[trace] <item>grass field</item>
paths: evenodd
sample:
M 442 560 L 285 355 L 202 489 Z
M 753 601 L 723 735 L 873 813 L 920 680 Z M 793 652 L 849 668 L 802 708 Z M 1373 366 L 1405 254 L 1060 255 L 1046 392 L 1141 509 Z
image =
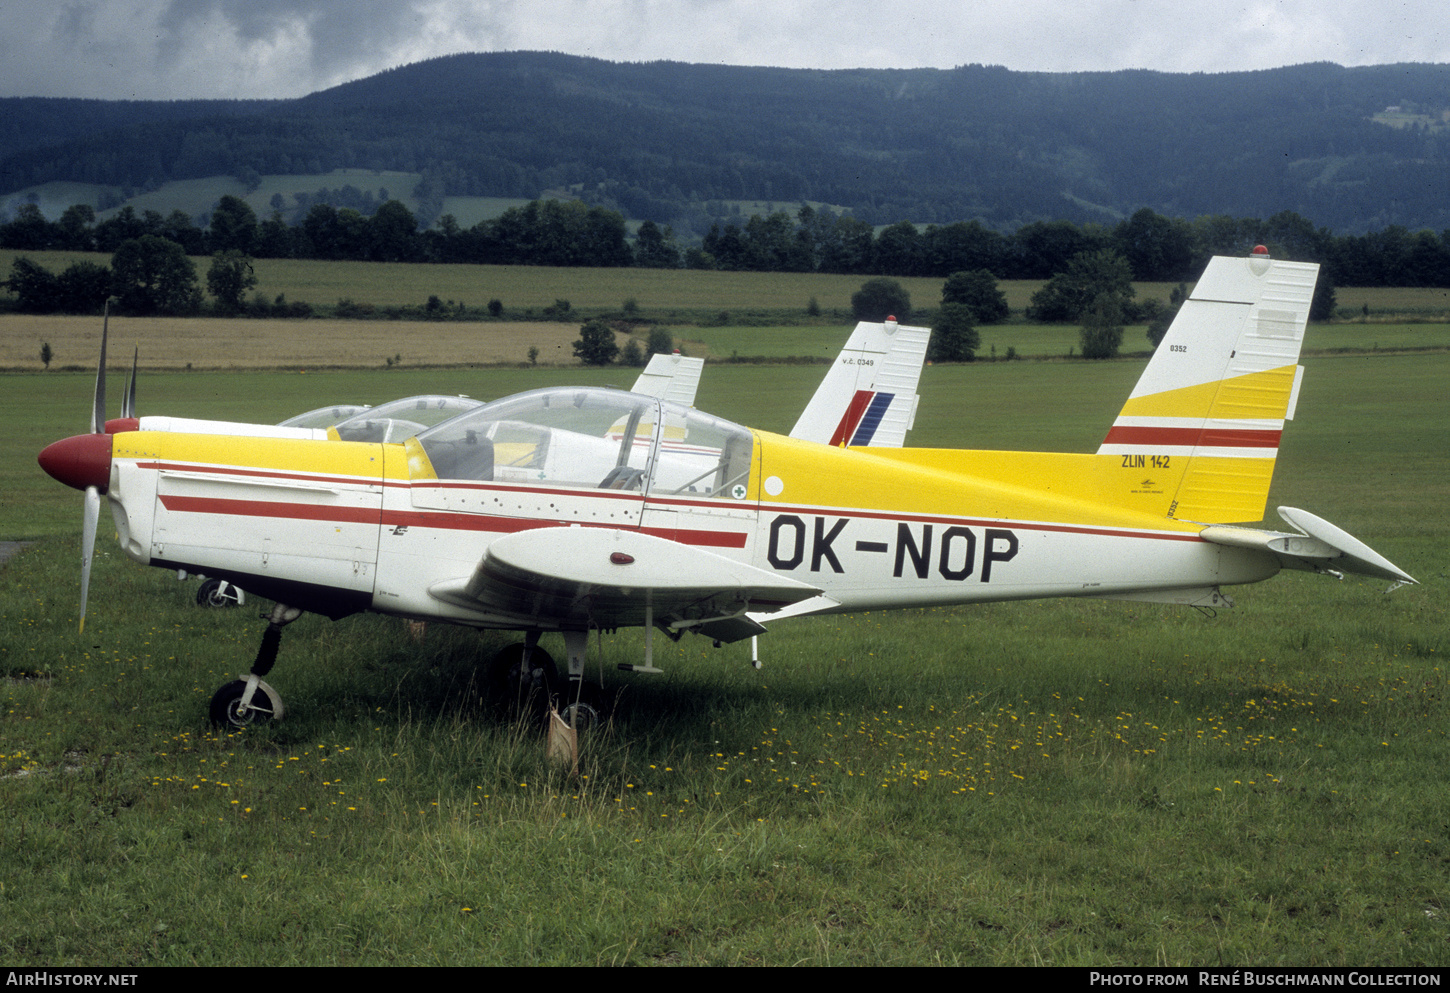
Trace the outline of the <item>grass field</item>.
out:
M 850 314 L 850 295 L 858 290 L 866 277 L 828 274 L 722 272 L 693 270 L 609 269 L 389 263 L 259 259 L 254 262 L 258 283 L 255 291 L 271 299 L 282 293 L 289 300 L 329 306 L 343 298 L 380 307 L 422 306 L 431 295 L 479 309 L 497 297 L 510 312 L 540 311 L 566 298 L 574 308 L 589 311 L 617 311 L 632 298 L 641 309 L 669 321 L 671 314 L 692 319 L 716 319 L 721 312 L 738 317 L 760 311 L 792 310 L 804 314 L 812 296 L 823 311 Z M 14 256 L 25 255 L 55 273 L 81 259 L 107 265 L 110 257 L 93 253 L 23 252 L 4 250 L 0 252 L 0 270 L 8 275 Z M 900 279 L 918 306 L 933 307 L 939 303 L 942 279 Z M 1024 308 L 1038 283 L 1024 282 L 1003 287 L 1013 308 Z M 192 259 L 204 277 L 209 259 Z
M 272 681 L 289 702 L 284 723 L 225 738 L 206 729 L 204 707 L 213 688 L 250 665 L 262 626 L 254 610 L 204 612 L 190 605 L 195 586 L 124 560 L 102 537 L 84 640 L 75 635 L 80 496 L 42 477 L 33 459 L 41 444 L 82 428 L 92 383 L 85 372 L 0 376 L 9 427 L 0 443 L 0 537 L 40 539 L 0 572 L 0 906 L 0 959 L 14 965 L 548 964 L 1442 965 L 1450 960 L 1450 820 L 1445 573 L 1450 536 L 1449 355 L 1311 355 L 1296 421 L 1287 427 L 1269 503 L 1307 507 L 1360 536 L 1424 583 L 1384 596 L 1384 582 L 1288 575 L 1232 592 L 1240 606 L 1212 618 L 1156 605 L 1067 600 L 782 621 L 761 642 L 764 669 L 751 670 L 743 644 L 715 650 L 698 637 L 656 648 L 665 676 L 610 676 L 619 694 L 612 727 L 588 741 L 579 779 L 546 765 L 536 732 L 498 716 L 477 690 L 479 666 L 508 639 L 433 626 L 421 645 L 386 617 L 305 618 L 289 628 Z M 913 444 L 1091 451 L 1101 439 L 1143 363 L 986 363 L 926 368 Z M 144 375 L 139 386 L 145 411 L 270 420 L 332 400 L 383 400 L 423 390 L 491 396 L 560 381 L 617 381 L 620 370 L 409 369 Z M 787 429 L 819 377 L 809 367 L 707 365 L 698 405 L 769 430 Z M 607 667 L 639 657 L 637 631 L 603 639 Z

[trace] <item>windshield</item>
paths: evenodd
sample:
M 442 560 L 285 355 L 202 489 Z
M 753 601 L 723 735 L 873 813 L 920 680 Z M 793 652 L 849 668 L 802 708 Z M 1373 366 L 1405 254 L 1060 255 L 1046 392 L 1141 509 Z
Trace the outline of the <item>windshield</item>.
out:
M 754 437 L 742 427 L 679 405 L 628 392 L 597 388 L 558 388 L 535 391 L 495 401 L 417 435 L 437 478 L 503 481 L 744 499 L 748 488 Z
M 445 420 L 465 411 L 481 406 L 483 402 L 460 396 L 426 395 L 404 398 L 369 408 L 336 424 L 334 428 L 340 440 L 371 442 L 400 443 Z

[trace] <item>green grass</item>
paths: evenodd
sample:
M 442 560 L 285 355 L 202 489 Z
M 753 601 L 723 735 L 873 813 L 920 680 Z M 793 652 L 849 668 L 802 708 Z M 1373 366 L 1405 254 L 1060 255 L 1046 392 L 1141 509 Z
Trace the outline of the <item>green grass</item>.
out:
M 538 732 L 503 719 L 478 691 L 480 666 L 507 638 L 432 625 L 419 645 L 391 618 L 304 619 L 289 627 L 272 681 L 289 703 L 285 722 L 225 738 L 203 724 L 209 694 L 251 663 L 262 627 L 254 609 L 206 612 L 189 605 L 196 585 L 124 560 L 103 537 L 84 640 L 76 637 L 78 495 L 38 477 L 38 443 L 78 429 L 90 390 L 87 375 L 5 376 L 0 385 L 12 399 L 0 487 L 0 535 L 43 538 L 0 572 L 0 907 L 0 958 L 15 965 L 660 964 L 1444 965 L 1450 957 L 1447 748 L 1445 561 L 1450 529 L 1450 414 L 1442 400 L 1450 356 L 1311 356 L 1296 421 L 1288 426 L 1270 500 L 1319 512 L 1364 539 L 1426 584 L 1383 595 L 1384 582 L 1291 575 L 1232 591 L 1240 606 L 1212 618 L 1156 605 L 1067 600 L 783 621 L 760 641 L 764 669 L 751 669 L 745 644 L 714 650 L 701 638 L 655 644 L 662 677 L 609 674 L 618 698 L 612 727 L 587 742 L 579 779 L 544 763 Z M 1090 451 L 1097 445 L 1143 364 L 1002 363 L 927 368 L 913 444 Z M 276 418 L 327 399 L 381 399 L 426 388 L 487 396 L 588 374 L 519 370 L 143 376 L 145 405 L 156 412 Z M 707 368 L 699 406 L 764 428 L 787 429 L 818 378 L 798 366 Z M 604 638 L 605 668 L 639 658 L 638 631 Z

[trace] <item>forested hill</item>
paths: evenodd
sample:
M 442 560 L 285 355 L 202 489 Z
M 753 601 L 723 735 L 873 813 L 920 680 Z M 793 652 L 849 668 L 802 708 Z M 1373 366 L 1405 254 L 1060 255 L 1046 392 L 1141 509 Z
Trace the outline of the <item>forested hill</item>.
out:
M 980 221 L 1006 231 L 1041 218 L 1112 223 L 1145 206 L 1165 215 L 1265 217 L 1288 209 L 1340 234 L 1398 225 L 1413 229 L 1450 227 L 1450 65 L 1403 65 L 1351 68 L 1319 63 L 1243 74 L 1025 73 L 975 65 L 953 69 L 816 71 L 660 63 L 622 64 L 542 52 L 454 55 L 412 65 L 295 100 L 114 104 L 73 100 L 0 99 L 0 194 L 60 179 L 145 190 L 168 180 L 224 175 L 319 173 L 357 167 L 424 173 L 420 199 L 464 194 L 526 198 L 566 186 L 634 218 L 667 223 L 699 212 L 705 202 L 747 199 L 790 205 L 809 200 L 843 206 L 870 223 Z

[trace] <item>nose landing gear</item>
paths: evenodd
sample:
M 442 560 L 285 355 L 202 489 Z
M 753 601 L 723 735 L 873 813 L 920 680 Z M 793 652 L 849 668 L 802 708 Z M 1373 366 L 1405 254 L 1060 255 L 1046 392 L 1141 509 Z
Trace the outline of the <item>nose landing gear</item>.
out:
M 282 719 L 284 707 L 279 694 L 261 678 L 271 671 L 277 657 L 282 629 L 301 615 L 301 609 L 277 603 L 268 615 L 269 622 L 255 661 L 247 678 L 228 683 L 219 688 L 211 700 L 209 711 L 212 723 L 221 728 L 237 730 L 262 721 Z

